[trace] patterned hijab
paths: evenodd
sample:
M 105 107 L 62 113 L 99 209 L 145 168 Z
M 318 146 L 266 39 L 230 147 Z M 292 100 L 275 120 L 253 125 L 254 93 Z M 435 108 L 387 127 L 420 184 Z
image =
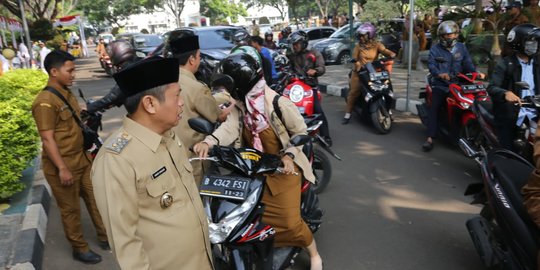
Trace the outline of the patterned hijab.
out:
M 263 146 L 259 134 L 260 133 L 269 127 L 268 117 L 265 108 L 265 97 L 264 92 L 266 84 L 265 80 L 261 79 L 247 94 L 245 98 L 245 103 L 247 108 L 247 112 L 244 117 L 244 121 L 245 125 L 253 135 L 253 147 L 260 151 L 264 151 Z

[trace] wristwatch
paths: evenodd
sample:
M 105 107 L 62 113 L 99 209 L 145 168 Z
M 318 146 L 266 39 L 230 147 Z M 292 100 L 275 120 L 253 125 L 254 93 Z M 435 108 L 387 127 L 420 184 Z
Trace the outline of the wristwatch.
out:
M 293 153 L 287 152 L 283 154 L 287 156 L 288 156 L 292 159 L 294 160 L 295 159 L 295 155 Z

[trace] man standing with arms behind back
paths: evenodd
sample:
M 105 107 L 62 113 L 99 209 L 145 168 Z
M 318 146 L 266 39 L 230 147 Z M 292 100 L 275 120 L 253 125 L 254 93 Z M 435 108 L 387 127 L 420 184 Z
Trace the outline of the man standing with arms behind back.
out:
M 201 117 L 211 122 L 224 121 L 229 113 L 233 106 L 220 110 L 216 101 L 212 95 L 209 88 L 194 77 L 199 67 L 201 59 L 199 45 L 199 40 L 198 36 L 187 36 L 179 37 L 173 32 L 169 38 L 169 48 L 174 58 L 178 59 L 180 76 L 179 84 L 182 89 L 182 97 L 185 101 L 184 118 L 173 130 L 179 136 L 181 140 L 186 146 L 187 154 L 192 157 L 197 156 L 187 150 L 196 143 L 204 139 L 205 135 L 197 132 L 190 128 L 188 124 L 189 119 L 197 117 Z M 209 163 L 199 161 L 192 164 L 194 168 L 193 174 L 198 187 L 202 179 L 203 174 L 209 167 Z
M 115 74 L 114 78 L 126 97 L 124 105 L 128 113 L 124 120 L 121 128 L 109 137 L 97 155 L 92 171 L 92 178 L 98 206 L 107 229 L 111 245 L 121 268 L 127 270 L 157 269 L 162 270 L 192 269 L 203 270 L 212 269 L 207 220 L 199 194 L 192 175 L 192 167 L 187 158 L 185 146 L 176 134 L 171 130 L 181 118 L 183 103 L 178 82 L 178 61 L 155 56 L 137 62 Z
M 48 54 L 44 61 L 44 69 L 50 74 L 46 89 L 39 93 L 32 106 L 32 113 L 36 123 L 43 146 L 42 159 L 42 166 L 45 177 L 50 186 L 59 207 L 65 234 L 73 249 L 73 258 L 84 263 L 94 264 L 101 262 L 101 257 L 90 249 L 82 234 L 80 211 L 80 196 L 84 200 L 91 218 L 97 231 L 99 243 L 102 248 L 108 250 L 107 236 L 101 218 L 97 209 L 90 178 L 91 160 L 88 153 L 84 150 L 82 132 L 74 117 L 80 117 L 80 109 L 77 100 L 68 87 L 72 85 L 75 77 L 75 70 L 74 57 L 66 52 L 57 50 Z M 67 105 L 54 91 L 63 97 L 68 103 Z

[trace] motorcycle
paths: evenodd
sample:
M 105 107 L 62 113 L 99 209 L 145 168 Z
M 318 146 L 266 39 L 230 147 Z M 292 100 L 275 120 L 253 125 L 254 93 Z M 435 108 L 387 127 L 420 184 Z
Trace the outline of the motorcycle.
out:
M 341 157 L 334 153 L 330 147 L 319 133 L 320 126 L 324 123 L 320 118 L 320 114 L 315 114 L 303 117 L 307 127 L 307 131 L 313 142 L 318 144 L 314 147 L 312 144 L 304 145 L 303 151 L 312 165 L 313 171 L 316 178 L 313 188 L 314 192 L 318 194 L 322 192 L 326 188 L 330 181 L 332 173 L 332 169 L 330 161 L 326 154 L 320 149 L 322 148 L 336 159 L 341 161 Z
M 379 60 L 365 64 L 358 73 L 360 80 L 362 93 L 355 102 L 354 111 L 365 119 L 369 119 L 377 131 L 381 134 L 388 134 L 391 130 L 393 120 L 391 110 L 395 107 L 395 103 L 393 89 L 388 68 L 392 64 L 393 60 L 388 58 L 384 58 Z M 357 62 L 353 58 L 352 62 Z
M 294 258 L 301 252 L 301 248 L 295 247 L 273 248 L 274 228 L 261 221 L 265 206 L 261 202 L 266 179 L 265 174 L 271 174 L 280 172 L 281 160 L 279 156 L 263 153 L 255 149 L 247 148 L 237 148 L 215 145 L 206 159 L 217 163 L 221 168 L 229 170 L 229 174 L 213 175 L 206 175 L 201 183 L 200 190 L 205 211 L 209 219 L 209 234 L 216 269 L 284 269 L 294 263 Z M 320 228 L 323 213 L 318 204 L 318 198 L 309 182 L 304 180 L 301 186 L 301 215 L 313 233 Z M 214 128 L 213 124 L 203 119 L 194 118 L 189 120 L 190 127 L 198 132 L 209 135 L 213 132 Z M 291 145 L 296 146 L 309 144 L 312 138 L 304 134 L 291 139 Z M 200 160 L 202 158 L 193 158 L 189 161 Z
M 446 99 L 445 106 L 441 106 L 438 115 L 438 132 L 448 138 L 456 145 L 461 138 L 471 141 L 479 141 L 483 135 L 476 117 L 471 108 L 475 99 L 480 96 L 485 97 L 487 94 L 485 86 L 482 82 L 477 81 L 478 73 L 474 72 L 465 74 L 459 73 L 450 80 L 449 89 L 449 93 Z M 429 73 L 426 77 L 426 86 L 425 91 L 420 92 L 419 99 L 425 99 L 423 103 L 416 105 L 418 113 L 423 124 L 427 126 L 429 110 L 433 91 L 431 85 L 432 77 Z
M 523 204 L 521 189 L 526 183 L 531 173 L 536 168 L 516 153 L 502 149 L 492 149 L 487 151 L 482 147 L 480 151 L 474 150 L 470 142 L 462 138 L 458 143 L 466 155 L 474 159 L 479 164 L 482 175 L 482 182 L 469 185 L 464 195 L 473 195 L 474 199 L 472 203 L 482 205 L 480 213 L 467 221 L 466 225 L 477 252 L 486 266 L 491 269 L 525 269 L 532 270 L 537 269 L 537 256 L 540 245 L 539 238 L 540 232 L 528 214 Z
M 475 143 L 476 146 L 481 145 L 487 148 L 494 148 L 501 147 L 500 143 L 494 130 L 494 126 L 495 122 L 493 112 L 492 103 L 490 98 L 486 96 L 478 96 L 474 102 L 472 110 L 477 119 L 483 135 L 483 141 L 479 143 Z M 537 126 L 536 119 L 524 121 L 519 127 L 516 127 L 515 135 L 513 141 L 514 151 L 521 156 L 530 162 L 533 162 L 534 138 Z M 531 108 L 535 110 L 537 116 L 540 109 L 540 96 L 530 96 L 524 98 L 521 103 L 522 107 Z M 530 88 L 526 82 L 516 82 L 516 86 L 526 89 Z M 520 104 L 516 102 L 515 106 L 519 106 Z

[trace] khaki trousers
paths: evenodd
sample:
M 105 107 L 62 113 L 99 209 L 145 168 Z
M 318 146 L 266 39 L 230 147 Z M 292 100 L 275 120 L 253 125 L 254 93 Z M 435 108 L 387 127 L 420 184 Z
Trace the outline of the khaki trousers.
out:
M 76 171 L 71 171 L 74 181 L 71 186 L 62 186 L 58 175 L 48 172 L 44 172 L 45 177 L 51 188 L 60 210 L 65 236 L 72 246 L 73 250 L 80 252 L 85 252 L 89 250 L 88 244 L 83 237 L 81 222 L 80 197 L 82 197 L 84 201 L 92 221 L 96 229 L 97 235 L 99 241 L 107 241 L 106 231 L 100 215 L 96 206 L 90 174 L 91 168 L 91 163 L 84 168 Z

